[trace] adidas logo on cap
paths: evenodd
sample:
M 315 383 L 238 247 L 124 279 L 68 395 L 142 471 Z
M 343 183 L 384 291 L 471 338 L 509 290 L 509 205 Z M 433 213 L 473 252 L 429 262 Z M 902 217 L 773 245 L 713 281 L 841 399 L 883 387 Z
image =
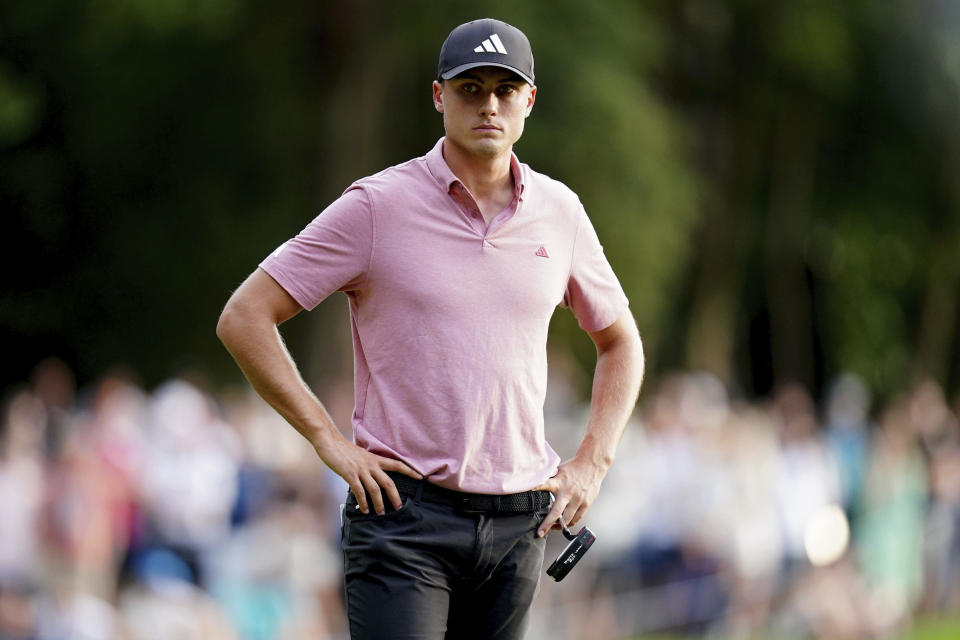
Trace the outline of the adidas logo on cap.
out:
M 489 36 L 489 38 L 484 40 L 481 45 L 474 48 L 474 52 L 480 53 L 487 52 L 491 53 L 496 52 L 506 55 L 508 52 L 501 41 L 498 35 L 494 33 Z

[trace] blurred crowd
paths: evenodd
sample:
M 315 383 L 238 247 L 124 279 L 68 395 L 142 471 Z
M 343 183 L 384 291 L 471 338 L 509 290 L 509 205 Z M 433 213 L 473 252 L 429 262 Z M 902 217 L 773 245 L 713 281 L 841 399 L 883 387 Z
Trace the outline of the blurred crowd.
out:
M 124 374 L 108 376 L 77 398 L 71 373 L 60 361 L 52 360 L 39 364 L 28 386 L 6 402 L 0 451 L 0 638 L 75 639 L 204 639 L 336 638 L 345 635 L 341 600 L 338 511 L 346 485 L 327 470 L 308 443 L 248 390 L 211 396 L 200 383 L 175 378 L 147 393 Z
M 784 385 L 763 401 L 743 402 L 709 374 L 670 375 L 644 392 L 642 405 L 624 436 L 616 461 L 586 521 L 599 540 L 566 580 L 557 585 L 545 577 L 534 610 L 530 638 L 630 638 L 654 631 L 707 637 L 896 638 L 919 615 L 946 616 L 960 614 L 960 424 L 944 390 L 928 379 L 877 407 L 864 384 L 849 374 L 835 381 L 819 400 L 799 385 Z M 78 394 L 71 371 L 58 359 L 40 362 L 23 387 L 5 398 L 0 426 L 0 639 L 345 639 L 339 544 L 339 510 L 347 486 L 321 463 L 310 445 L 247 388 L 212 394 L 203 382 L 183 376 L 147 392 L 129 375 L 112 373 Z M 571 455 L 582 432 L 586 410 L 562 384 L 552 377 L 547 406 L 548 434 L 561 454 Z M 559 535 L 549 537 L 547 563 L 566 545 Z M 338 391 L 349 405 L 349 389 Z
M 835 380 L 818 403 L 804 387 L 790 383 L 775 390 L 768 399 L 748 403 L 734 398 L 717 379 L 704 373 L 670 376 L 646 394 L 638 423 L 627 431 L 603 490 L 586 518 L 599 534 L 590 568 L 574 576 L 578 594 L 546 589 L 547 610 L 537 617 L 539 638 L 630 638 L 653 630 L 711 638 L 895 638 L 907 633 L 917 616 L 954 620 L 960 610 L 960 429 L 956 413 L 939 384 L 927 379 L 874 408 L 867 386 L 850 374 Z

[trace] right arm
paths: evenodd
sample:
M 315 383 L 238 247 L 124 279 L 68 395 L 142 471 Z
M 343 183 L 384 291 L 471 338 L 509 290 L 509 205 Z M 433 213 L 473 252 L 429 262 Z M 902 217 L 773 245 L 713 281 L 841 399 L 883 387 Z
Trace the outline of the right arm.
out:
M 403 462 L 376 455 L 355 445 L 342 435 L 323 406 L 303 380 L 279 333 L 278 326 L 301 311 L 302 307 L 272 278 L 261 269 L 256 269 L 231 296 L 222 312 L 215 332 L 235 360 L 256 392 L 310 442 L 324 463 L 346 481 L 364 513 L 369 512 L 364 489 L 369 492 L 375 512 L 383 514 L 384 509 L 380 488 L 381 486 L 396 509 L 403 504 L 394 484 L 385 471 L 397 471 L 418 479 L 420 475 Z

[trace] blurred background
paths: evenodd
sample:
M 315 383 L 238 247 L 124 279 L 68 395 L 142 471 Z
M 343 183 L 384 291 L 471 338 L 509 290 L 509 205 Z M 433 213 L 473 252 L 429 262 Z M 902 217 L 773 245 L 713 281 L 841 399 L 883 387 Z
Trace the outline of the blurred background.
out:
M 615 464 L 587 520 L 599 542 L 564 583 L 543 582 L 531 629 L 531 638 L 740 637 L 815 638 L 956 638 L 960 633 L 960 150 L 960 4 L 946 0 L 760 2 L 755 0 L 541 1 L 470 3 L 213 0 L 95 0 L 81 4 L 33 0 L 0 4 L 0 354 L 0 638 L 344 638 L 337 511 L 346 489 L 300 437 L 254 395 L 213 333 L 219 311 L 231 292 L 268 252 L 296 233 L 355 179 L 427 152 L 443 131 L 429 98 L 440 45 L 451 27 L 477 17 L 495 16 L 523 28 L 535 48 L 539 100 L 516 151 L 521 160 L 578 192 L 631 301 L 649 359 L 647 383 Z M 284 335 L 307 380 L 345 430 L 352 410 L 351 353 L 346 298 L 337 296 L 284 325 Z M 582 431 L 595 351 L 568 312 L 559 310 L 551 328 L 548 433 L 560 455 L 572 455 Z M 558 554 L 564 541 L 553 535 L 547 556 Z

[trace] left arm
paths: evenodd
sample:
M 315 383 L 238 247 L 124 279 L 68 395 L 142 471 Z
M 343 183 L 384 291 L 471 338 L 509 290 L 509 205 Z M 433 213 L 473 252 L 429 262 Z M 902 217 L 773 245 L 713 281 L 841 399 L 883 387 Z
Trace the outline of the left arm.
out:
M 586 433 L 574 457 L 560 464 L 557 474 L 536 489 L 551 491 L 556 499 L 547 516 L 538 529 L 537 534 L 540 538 L 557 522 L 561 514 L 569 527 L 576 526 L 598 494 L 602 481 L 614 459 L 615 451 L 637 399 L 644 372 L 644 359 L 641 340 L 633 316 L 628 312 L 606 329 L 589 333 L 598 353 L 593 382 L 590 411 Z

